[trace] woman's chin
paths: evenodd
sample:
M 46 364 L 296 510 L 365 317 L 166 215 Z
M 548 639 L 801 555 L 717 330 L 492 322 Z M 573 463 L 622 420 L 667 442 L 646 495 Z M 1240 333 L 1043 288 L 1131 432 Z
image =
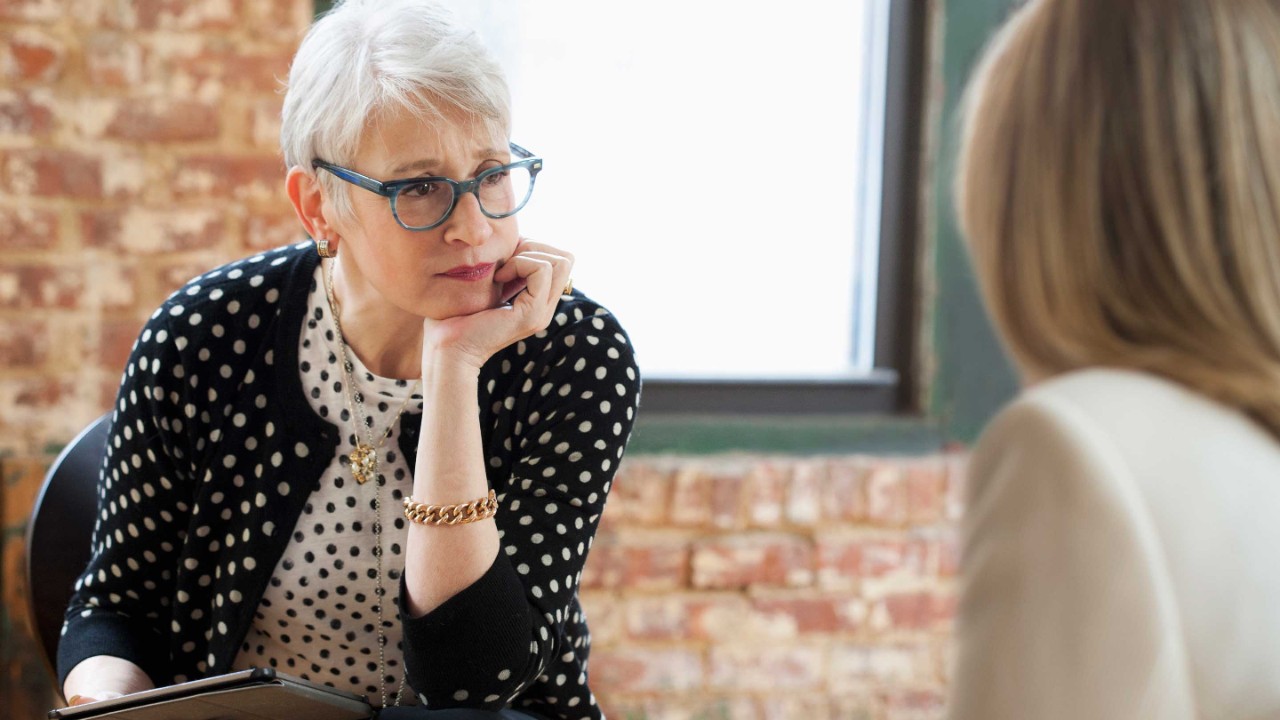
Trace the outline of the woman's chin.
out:
M 423 316 L 432 320 L 441 321 L 453 318 L 473 315 L 499 306 L 501 298 L 497 289 L 487 293 L 469 293 L 465 296 L 460 295 L 452 298 L 445 302 L 438 302 L 430 304 L 425 310 Z

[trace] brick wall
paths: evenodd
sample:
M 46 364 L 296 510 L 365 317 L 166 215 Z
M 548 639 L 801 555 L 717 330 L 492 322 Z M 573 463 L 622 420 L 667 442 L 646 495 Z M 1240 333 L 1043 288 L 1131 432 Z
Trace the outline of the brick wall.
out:
M 622 464 L 583 582 L 583 599 L 593 630 L 592 685 L 614 718 L 796 718 L 935 718 L 941 715 L 947 673 L 950 621 L 955 611 L 957 554 L 954 531 L 963 458 L 955 456 L 915 459 L 716 456 L 704 458 L 632 456 Z
M 127 352 L 143 320 L 168 293 L 203 268 L 299 237 L 284 191 L 277 149 L 279 82 L 310 15 L 312 0 L 0 0 L 0 457 L 0 636 L 0 697 L 14 717 L 35 717 L 52 703 L 52 690 L 24 629 L 21 531 L 50 454 L 110 405 Z M 955 593 L 954 525 L 959 458 L 631 457 L 624 462 L 589 564 L 582 591 L 595 636 L 592 683 L 612 717 L 622 719 L 939 718 Z
M 26 631 L 21 566 L 23 526 L 50 454 L 110 406 L 128 351 L 144 319 L 167 294 L 204 268 L 298 238 L 297 223 L 283 193 L 283 168 L 277 149 L 280 79 L 311 16 L 311 0 L 0 0 L 0 458 L 0 559 L 0 701 L 6 717 L 40 717 L 52 704 L 52 688 Z
M 282 188 L 283 169 L 277 150 L 279 87 L 292 53 L 310 17 L 311 0 L 0 0 L 0 450 L 28 455 L 64 441 L 110 403 L 123 362 L 143 319 L 176 286 L 201 270 L 259 248 L 279 245 L 299 234 Z

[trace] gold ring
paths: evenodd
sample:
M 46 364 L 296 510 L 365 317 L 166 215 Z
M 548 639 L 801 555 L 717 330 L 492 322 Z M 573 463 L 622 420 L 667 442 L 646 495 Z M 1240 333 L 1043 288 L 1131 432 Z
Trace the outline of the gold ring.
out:
M 572 278 L 570 278 L 562 291 L 562 295 L 568 295 L 572 294 L 573 288 L 573 282 Z
M 73 694 L 68 700 L 68 705 L 69 707 L 77 705 L 82 698 L 80 694 Z

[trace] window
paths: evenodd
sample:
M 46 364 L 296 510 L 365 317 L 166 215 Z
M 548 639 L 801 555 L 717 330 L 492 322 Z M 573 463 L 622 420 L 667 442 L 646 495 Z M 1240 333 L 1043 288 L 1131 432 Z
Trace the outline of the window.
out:
M 646 379 L 645 411 L 737 412 L 895 410 L 904 407 L 909 360 L 911 268 L 909 188 L 917 176 L 909 164 L 919 125 L 900 110 L 914 90 L 899 59 L 913 54 L 899 46 L 921 35 L 908 0 L 867 0 L 847 3 L 801 0 L 779 5 L 663 0 L 627 4 L 572 0 L 449 0 L 458 16 L 479 30 L 507 71 L 513 94 L 513 139 L 547 160 L 534 197 L 519 219 L 524 234 L 572 250 L 578 258 L 574 284 L 616 312 L 632 335 Z

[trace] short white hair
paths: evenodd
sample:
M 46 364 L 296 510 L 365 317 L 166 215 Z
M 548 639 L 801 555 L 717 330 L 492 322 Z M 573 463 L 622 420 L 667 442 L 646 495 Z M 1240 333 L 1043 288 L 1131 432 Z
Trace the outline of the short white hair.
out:
M 312 160 L 317 158 L 340 165 L 352 162 L 366 129 L 383 113 L 407 110 L 420 115 L 425 123 L 442 122 L 458 114 L 482 122 L 506 138 L 510 130 L 510 105 L 508 85 L 501 68 L 474 31 L 460 25 L 448 10 L 433 0 L 345 0 L 315 22 L 301 43 L 291 66 L 282 111 L 281 145 L 286 167 L 299 167 L 313 175 Z M 347 193 L 337 189 L 346 183 L 320 172 L 319 182 L 340 216 L 351 212 Z

